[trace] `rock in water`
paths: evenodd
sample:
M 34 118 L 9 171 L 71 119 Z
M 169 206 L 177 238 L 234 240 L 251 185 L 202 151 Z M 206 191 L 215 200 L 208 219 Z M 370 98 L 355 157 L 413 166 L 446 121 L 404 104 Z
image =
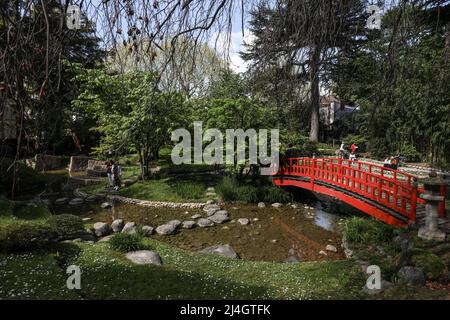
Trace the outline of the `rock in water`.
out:
M 277 208 L 278 208 L 282 207 L 282 204 L 280 203 L 274 203 L 273 202 L 272 207 Z
M 84 199 L 80 198 L 75 198 L 69 201 L 69 205 L 78 205 L 84 203 Z
M 112 206 L 113 205 L 109 202 L 105 202 L 101 204 L 101 208 L 104 209 L 111 208 Z
M 55 200 L 55 204 L 58 205 L 60 205 L 68 203 L 70 199 L 65 197 L 66 198 L 60 198 Z
M 111 230 L 108 224 L 107 223 L 99 222 L 98 222 L 93 225 L 94 230 L 94 234 L 98 237 L 102 237 L 106 236 L 110 234 Z
M 121 232 L 124 227 L 124 221 L 121 219 L 117 219 L 112 222 L 111 227 L 113 231 L 113 232 L 118 233 L 116 232 Z
M 230 245 L 216 245 L 218 246 L 213 246 L 205 248 L 206 249 L 201 250 L 201 252 L 215 254 L 226 257 L 236 259 L 240 259 L 240 257 Z
M 203 207 L 203 211 L 208 213 L 212 212 L 211 215 L 215 213 L 216 211 L 220 210 L 220 207 L 216 204 L 208 204 L 210 205 L 206 205 Z
M 249 219 L 245 218 L 240 218 L 239 220 L 238 218 L 238 223 L 240 223 L 242 225 L 248 225 L 250 223 Z
M 331 245 L 327 245 L 326 248 L 326 250 L 332 252 L 336 253 L 337 252 L 337 248 L 335 246 Z
M 263 202 L 259 202 L 258 205 L 259 208 L 263 208 L 266 207 L 265 203 Z
M 424 273 L 422 269 L 417 267 L 409 266 L 404 266 L 399 270 L 398 275 L 398 282 L 402 284 L 415 285 L 420 286 L 424 285 L 426 281 Z
M 171 224 L 164 224 L 162 225 L 161 225 L 156 228 L 156 232 L 161 235 L 170 235 L 175 233 L 176 228 Z
M 191 229 L 195 227 L 196 223 L 195 221 L 183 221 L 182 226 L 182 228 L 187 229 Z
M 179 220 L 172 220 L 170 221 L 166 224 L 170 224 L 173 225 L 176 230 L 181 224 L 181 221 Z
M 200 218 L 197 222 L 198 226 L 201 227 L 210 227 L 214 226 L 214 222 L 208 219 L 202 218 Z
M 147 265 L 151 264 L 156 265 L 162 265 L 162 261 L 160 257 L 156 252 L 149 250 L 142 250 L 138 251 L 128 252 L 125 257 L 134 263 L 140 265 Z
M 136 227 L 136 226 L 135 222 L 129 222 L 127 223 L 126 223 L 121 232 L 123 233 L 134 234 L 137 232 Z
M 220 224 L 225 222 L 229 220 L 229 216 L 227 211 L 223 210 L 219 210 L 213 215 L 207 218 L 217 224 Z
M 142 227 L 142 230 L 145 237 L 148 237 L 152 235 L 154 231 L 154 228 L 151 226 L 146 225 Z

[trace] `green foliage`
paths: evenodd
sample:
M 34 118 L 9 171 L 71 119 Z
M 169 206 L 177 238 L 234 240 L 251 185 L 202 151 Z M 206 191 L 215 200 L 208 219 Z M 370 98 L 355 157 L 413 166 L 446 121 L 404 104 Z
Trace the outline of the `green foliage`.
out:
M 13 252 L 28 251 L 44 247 L 50 244 L 54 239 L 55 241 L 57 235 L 56 230 L 46 223 L 23 221 L 17 221 L 17 222 L 9 224 L 0 228 L 0 249 L 4 252 Z
M 303 145 L 303 149 L 305 153 L 309 156 L 311 156 L 314 154 L 318 155 L 318 143 L 313 141 L 307 140 Z
M 243 201 L 253 203 L 261 201 L 264 202 L 287 202 L 291 200 L 292 196 L 286 191 L 280 188 L 268 185 L 256 186 L 252 185 L 240 184 L 234 179 L 230 177 L 225 177 L 223 181 L 218 185 L 216 189 L 223 199 L 227 201 Z
M 20 192 L 28 190 L 45 185 L 46 179 L 41 173 L 28 166 L 21 161 L 16 161 L 14 164 L 12 159 L 6 158 L 0 158 L 0 193 L 7 193 L 11 192 L 12 187 L 14 178 L 15 178 L 15 190 Z
M 51 216 L 48 220 L 49 225 L 56 231 L 58 235 L 65 238 L 69 238 L 79 233 L 84 231 L 84 225 L 82 219 L 78 216 L 73 215 L 69 214 L 63 214 L 59 215 L 55 215 Z
M 417 162 L 421 161 L 422 157 L 420 153 L 417 151 L 415 147 L 409 144 L 407 144 L 403 146 L 400 151 L 401 155 L 405 157 L 407 162 Z
M 108 243 L 111 248 L 118 251 L 123 252 L 128 252 L 146 249 L 146 246 L 143 245 L 141 236 L 137 234 L 119 233 L 115 233 L 110 239 Z
M 418 249 L 414 249 L 412 254 L 411 261 L 415 266 L 422 268 L 427 278 L 431 280 L 439 280 L 444 278 L 446 274 L 447 269 L 445 264 L 442 259 L 433 253 Z
M 185 199 L 202 199 L 205 195 L 205 188 L 201 185 L 195 183 L 183 182 L 176 185 L 176 189 L 175 190 L 176 194 Z
M 372 218 L 366 218 L 353 216 L 345 221 L 344 229 L 344 233 L 348 241 L 358 244 L 379 244 L 386 243 L 392 240 L 394 232 L 394 228 L 380 221 L 376 220 Z

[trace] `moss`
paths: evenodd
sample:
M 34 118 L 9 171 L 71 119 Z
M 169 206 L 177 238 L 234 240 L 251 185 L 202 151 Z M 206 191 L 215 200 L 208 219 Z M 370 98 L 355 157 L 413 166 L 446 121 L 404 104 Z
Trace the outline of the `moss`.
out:
M 445 277 L 447 270 L 446 266 L 442 259 L 435 254 L 418 249 L 415 249 L 412 254 L 411 261 L 415 266 L 422 268 L 427 278 L 431 280 L 437 280 L 442 279 Z

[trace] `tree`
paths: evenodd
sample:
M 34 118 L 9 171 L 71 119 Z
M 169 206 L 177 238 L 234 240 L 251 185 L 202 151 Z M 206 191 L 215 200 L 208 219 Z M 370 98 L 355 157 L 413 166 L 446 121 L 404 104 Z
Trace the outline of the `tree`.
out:
M 274 68 L 280 69 L 280 75 L 297 85 L 297 91 L 300 95 L 305 91 L 298 88 L 304 85 L 308 87 L 310 110 L 310 140 L 317 142 L 319 138 L 319 124 L 320 86 L 326 78 L 326 65 L 331 63 L 338 52 L 347 46 L 354 45 L 363 38 L 365 18 L 364 5 L 363 1 L 349 0 L 345 1 L 337 0 L 330 1 L 306 0 L 302 1 L 285 0 L 276 2 L 273 8 L 263 5 L 252 13 L 251 30 L 257 39 L 247 47 L 247 52 L 243 53 L 243 58 L 253 62 L 252 68 L 258 72 Z
M 98 131 L 101 135 L 101 144 L 95 149 L 94 153 L 103 157 L 111 157 L 130 152 L 136 152 L 139 157 L 142 180 L 149 176 L 150 161 L 158 158 L 159 151 L 162 146 L 169 143 L 172 130 L 184 126 L 189 110 L 189 106 L 184 95 L 177 93 L 168 93 L 155 90 L 154 84 L 155 78 L 154 74 L 139 72 L 129 73 L 122 75 L 109 75 L 101 70 L 87 70 L 84 74 L 80 74 L 77 78 L 81 85 L 81 93 L 73 103 L 76 108 L 83 109 L 97 119 L 97 126 L 91 129 Z

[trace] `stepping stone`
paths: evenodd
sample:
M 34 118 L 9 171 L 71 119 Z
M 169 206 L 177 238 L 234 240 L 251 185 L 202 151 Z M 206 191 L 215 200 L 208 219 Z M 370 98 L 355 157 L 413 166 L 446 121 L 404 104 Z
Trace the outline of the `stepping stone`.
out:
M 207 218 L 217 224 L 220 224 L 225 222 L 229 220 L 229 216 L 227 211 L 223 210 L 219 210 L 221 211 L 218 211 L 213 215 Z
M 208 204 L 210 205 L 206 205 L 203 207 L 203 211 L 208 213 L 209 211 L 212 212 L 211 214 L 215 213 L 216 211 L 220 210 L 220 206 L 219 206 L 216 204 Z
M 182 226 L 182 228 L 187 229 L 191 229 L 195 227 L 196 223 L 195 221 L 183 221 Z
M 200 252 L 214 254 L 229 258 L 236 259 L 240 259 L 240 257 L 230 245 L 219 245 L 215 246 L 208 247 L 200 251 Z
M 214 204 L 215 201 L 213 200 L 208 200 L 206 203 L 207 205 Z
M 160 257 L 156 252 L 149 250 L 140 250 L 138 251 L 130 252 L 126 254 L 126 258 L 133 262 L 134 263 L 140 265 L 149 265 L 151 264 L 160 266 L 161 264 L 162 266 L 162 261 Z
M 79 205 L 83 203 L 84 203 L 84 199 L 80 198 L 75 198 L 69 201 L 69 205 Z
M 176 228 L 171 224 L 164 224 L 159 226 L 155 229 L 158 234 L 163 235 L 171 235 L 175 233 Z
M 213 187 L 208 187 L 207 190 L 207 192 L 215 192 L 215 188 Z
M 249 219 L 245 218 L 241 218 L 237 220 L 239 224 L 240 223 L 242 225 L 248 225 L 250 223 Z
M 208 192 L 207 191 L 206 196 L 216 196 L 218 195 L 214 192 Z
M 181 227 L 182 222 L 179 220 L 172 220 L 167 223 L 168 224 L 173 225 L 176 230 L 180 225 Z
M 200 218 L 197 222 L 198 226 L 201 227 L 205 228 L 206 227 L 210 227 L 214 226 L 214 222 L 208 219 L 202 218 Z
M 193 215 L 191 218 L 194 219 L 198 219 L 202 217 L 202 215 L 198 214 Z

